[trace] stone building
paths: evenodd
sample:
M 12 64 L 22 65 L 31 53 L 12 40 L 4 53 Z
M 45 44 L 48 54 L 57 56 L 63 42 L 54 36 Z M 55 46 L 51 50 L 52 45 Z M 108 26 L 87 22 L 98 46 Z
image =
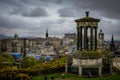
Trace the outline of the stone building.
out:
M 56 37 L 48 37 L 46 40 L 46 42 L 48 42 L 52 44 L 53 44 L 54 47 L 57 48 L 61 47 L 62 43 L 62 39 L 60 39 Z
M 34 45 L 35 47 L 35 43 L 34 40 L 26 38 L 19 38 L 19 36 L 17 34 L 16 32 L 13 38 L 4 38 L 0 40 L 1 46 L 0 44 L 0 48 L 1 52 L 5 52 L 14 53 L 21 53 L 23 56 L 23 53 L 27 53 L 29 49 L 30 50 L 33 49 Z
M 45 53 L 45 52 L 45 50 L 48 50 L 48 48 L 51 49 L 52 47 L 53 51 L 54 49 L 53 53 L 51 53 L 49 51 L 48 56 L 49 54 L 50 53 L 50 55 L 55 53 L 54 52 L 54 51 L 58 49 L 62 44 L 60 43 L 62 43 L 62 39 L 61 39 L 54 37 L 49 37 L 48 30 L 46 30 L 46 34 L 45 36 L 47 37 L 43 38 L 38 37 L 40 38 L 20 38 L 17 33 L 15 33 L 13 38 L 4 38 L 0 40 L 0 51 L 2 52 L 17 53 L 21 53 L 22 56 L 26 56 L 27 53 L 40 54 L 44 52 L 47 56 L 47 52 Z M 47 46 L 49 45 L 45 45 L 49 42 L 51 44 L 50 47 Z
M 54 49 L 55 48 L 54 45 L 48 42 L 46 42 L 46 44 L 41 47 L 41 51 L 42 61 L 45 61 L 47 56 L 49 56 L 49 60 L 53 60 L 55 58 L 56 54 L 56 53 Z
M 76 33 L 65 33 L 64 37 L 63 38 L 63 44 L 62 42 L 63 46 L 67 46 L 68 45 L 72 42 L 76 42 L 76 37 L 77 39 Z

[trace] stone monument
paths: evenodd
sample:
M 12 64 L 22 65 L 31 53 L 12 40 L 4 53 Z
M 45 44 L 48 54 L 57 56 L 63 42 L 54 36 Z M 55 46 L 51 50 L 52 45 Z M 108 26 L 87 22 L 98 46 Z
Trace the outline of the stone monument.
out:
M 67 63 L 66 66 L 66 73 L 72 72 L 75 73 L 79 74 L 80 76 L 87 75 L 97 75 L 101 76 L 102 74 L 102 70 L 104 66 L 103 65 L 103 60 L 105 57 L 105 56 L 104 52 L 99 52 L 97 49 L 97 36 L 98 22 L 100 22 L 100 19 L 96 19 L 96 18 L 89 17 L 89 12 L 86 12 L 86 16 L 82 18 L 78 19 L 75 20 L 75 21 L 77 24 L 77 50 L 72 57 L 72 61 L 71 64 Z M 90 33 L 90 35 L 87 34 Z

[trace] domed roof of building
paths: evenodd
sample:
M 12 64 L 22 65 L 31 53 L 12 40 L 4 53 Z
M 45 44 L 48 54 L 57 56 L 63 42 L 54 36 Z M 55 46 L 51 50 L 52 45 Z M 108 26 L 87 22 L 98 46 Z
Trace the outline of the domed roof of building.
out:
M 14 37 L 15 39 L 19 37 L 17 33 L 15 33 Z

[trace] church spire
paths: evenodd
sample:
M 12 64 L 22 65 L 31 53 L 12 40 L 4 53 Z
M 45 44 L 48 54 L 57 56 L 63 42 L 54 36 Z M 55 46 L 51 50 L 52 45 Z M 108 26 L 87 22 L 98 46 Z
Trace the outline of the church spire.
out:
M 114 38 L 112 33 L 111 41 L 112 45 L 114 42 Z
M 48 38 L 49 34 L 48 33 L 48 29 L 46 29 L 46 38 Z
M 115 51 L 115 47 L 113 34 L 112 34 L 110 46 L 110 51 Z
M 100 33 L 102 33 L 102 29 L 100 29 Z

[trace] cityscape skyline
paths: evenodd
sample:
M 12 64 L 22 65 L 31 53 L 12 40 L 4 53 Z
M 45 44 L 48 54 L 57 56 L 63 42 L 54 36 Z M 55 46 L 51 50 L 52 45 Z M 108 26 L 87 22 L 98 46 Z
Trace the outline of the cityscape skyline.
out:
M 3 34 L 11 36 L 12 35 L 13 36 L 15 32 L 18 33 L 19 36 L 37 36 L 41 37 L 45 36 L 46 29 L 50 30 L 49 31 L 50 36 L 57 36 L 59 37 L 64 35 L 64 33 L 75 33 L 76 31 L 76 24 L 74 21 L 75 19 L 80 18 L 83 16 L 85 16 L 84 12 L 86 11 L 90 11 L 90 16 L 92 17 L 99 18 L 101 21 L 99 25 L 98 32 L 101 28 L 105 34 L 105 40 L 111 40 L 112 33 L 114 35 L 114 39 L 116 40 L 120 40 L 120 33 L 119 35 L 120 27 L 119 29 L 120 23 L 119 25 L 120 20 L 119 11 L 120 13 L 119 4 L 120 0 L 113 1 L 115 0 L 108 0 L 110 1 L 104 0 L 105 1 L 99 0 L 100 1 L 92 0 L 90 2 L 87 0 L 33 0 L 0 0 L 0 34 Z

